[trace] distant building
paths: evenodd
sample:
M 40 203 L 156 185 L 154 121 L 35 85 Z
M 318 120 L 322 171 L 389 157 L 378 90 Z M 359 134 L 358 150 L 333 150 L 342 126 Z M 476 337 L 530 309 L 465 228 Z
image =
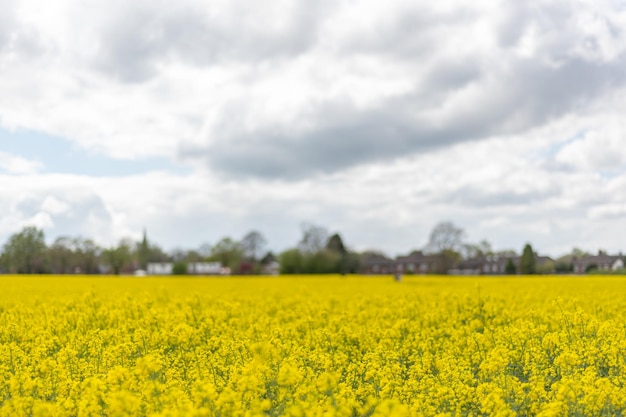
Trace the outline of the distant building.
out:
M 396 273 L 417 274 L 435 273 L 437 269 L 437 266 L 440 261 L 440 257 L 436 255 L 426 255 L 421 251 L 412 251 L 409 255 L 403 256 L 398 256 L 394 262 Z
M 380 254 L 369 254 L 364 257 L 362 267 L 364 273 L 369 274 L 390 274 L 395 273 L 395 267 L 392 259 Z
M 421 251 L 412 251 L 409 255 L 399 256 L 394 260 L 379 254 L 371 254 L 365 257 L 363 264 L 363 272 L 367 274 L 424 274 L 436 272 L 437 263 L 440 259 L 435 255 L 426 255 Z
M 519 274 L 520 266 L 520 261 L 521 257 L 516 255 L 503 255 L 493 254 L 491 255 L 483 255 L 465 260 L 459 262 L 453 270 L 449 271 L 450 274 L 467 275 L 501 275 L 506 273 L 506 266 L 510 259 L 514 265 Z M 535 263 L 538 270 L 554 261 L 549 257 L 535 254 Z
M 225 270 L 220 262 L 194 262 L 187 265 L 187 273 L 194 275 L 218 275 L 225 274 Z
M 624 257 L 621 255 L 609 255 L 602 251 L 601 251 L 596 255 L 585 256 L 578 258 L 574 258 L 572 262 L 573 272 L 577 274 L 584 274 L 594 269 L 600 271 L 615 271 L 624 268 Z
M 279 275 L 280 271 L 280 266 L 278 262 L 276 261 L 271 261 L 261 266 L 261 274 L 267 275 L 271 275 L 275 276 Z
M 170 262 L 149 262 L 147 265 L 147 271 L 146 271 L 148 275 L 172 275 L 173 269 L 174 264 Z
M 187 264 L 187 274 L 196 275 L 222 275 L 230 273 L 230 269 L 223 268 L 221 262 L 194 262 Z M 173 275 L 174 263 L 170 262 L 149 262 L 147 265 L 147 275 Z

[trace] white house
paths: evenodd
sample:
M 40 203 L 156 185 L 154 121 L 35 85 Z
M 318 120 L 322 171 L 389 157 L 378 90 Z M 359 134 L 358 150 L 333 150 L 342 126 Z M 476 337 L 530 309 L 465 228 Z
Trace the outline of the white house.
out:
M 173 269 L 174 264 L 170 262 L 157 262 L 153 263 L 147 263 L 147 275 L 172 275 Z
M 223 269 L 220 262 L 195 262 L 187 264 L 187 273 L 197 275 L 219 275 L 223 273 Z

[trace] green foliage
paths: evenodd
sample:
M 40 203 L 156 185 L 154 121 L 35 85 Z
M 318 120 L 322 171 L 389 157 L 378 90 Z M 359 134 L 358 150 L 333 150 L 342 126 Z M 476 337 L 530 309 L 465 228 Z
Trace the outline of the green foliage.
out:
M 344 274 L 351 273 L 349 274 L 359 273 L 361 266 L 361 258 L 359 254 L 351 252 L 349 252 L 341 258 L 339 267 L 338 272 Z
M 211 250 L 211 252 L 208 261 L 220 262 L 222 266 L 227 267 L 234 271 L 238 270 L 239 265 L 245 256 L 244 249 L 240 244 L 229 237 L 225 237 L 218 242 Z
M 346 255 L 348 252 L 339 234 L 335 233 L 328 240 L 326 245 L 326 249 L 331 252 L 338 254 L 342 256 Z
M 327 250 L 321 250 L 316 252 L 305 255 L 305 273 L 319 274 L 330 273 L 334 273 L 338 272 L 341 255 Z
M 178 261 L 173 264 L 172 274 L 175 275 L 186 275 L 187 273 L 187 264 L 182 261 Z
M 78 261 L 75 253 L 73 240 L 68 237 L 58 237 L 48 249 L 48 264 L 52 273 L 59 274 L 66 274 L 73 273 Z
M 551 274 L 555 272 L 556 271 L 556 267 L 554 262 L 550 261 L 546 261 L 541 265 L 537 266 L 537 273 L 544 274 Z
M 515 265 L 515 264 L 511 258 L 509 258 L 505 266 L 505 274 L 512 275 L 517 273 L 517 269 Z
M 340 273 L 354 273 L 358 271 L 360 263 L 360 259 L 358 255 L 353 253 L 348 253 L 344 255 L 325 249 L 313 252 L 303 252 L 297 248 L 293 248 L 285 251 L 279 255 L 280 270 L 281 274 L 317 274 Z
M 51 272 L 57 274 L 72 274 L 76 273 L 89 274 L 99 273 L 100 254 L 101 250 L 92 240 L 62 236 L 55 240 L 53 244 L 47 249 L 47 263 Z
M 573 272 L 573 265 L 570 261 L 570 263 L 566 262 L 557 262 L 555 266 L 555 272 L 560 273 L 564 273 Z
M 520 259 L 520 274 L 536 274 L 537 272 L 535 257 L 534 252 L 530 244 L 526 244 L 523 250 L 522 255 Z
M 22 231 L 11 236 L 8 242 L 5 244 L 1 260 L 3 266 L 7 271 L 15 273 L 27 273 L 27 274 L 47 272 L 46 265 L 46 246 L 43 231 L 33 226 L 29 226 L 22 229 Z
M 93 240 L 90 239 L 74 238 L 74 248 L 77 261 L 77 265 L 79 268 L 81 273 L 88 274 L 92 274 L 99 273 L 99 260 L 101 253 L 101 248 L 96 245 Z
M 462 257 L 460 253 L 452 249 L 444 249 L 438 254 L 438 258 L 435 267 L 435 272 L 439 274 L 447 274 L 450 270 L 454 268 L 454 265 L 460 261 Z
M 294 274 L 303 273 L 305 269 L 304 262 L 304 257 L 302 253 L 298 249 L 294 248 L 295 249 L 290 249 L 283 252 L 279 255 L 280 273 L 283 274 Z
M 136 255 L 138 263 L 141 269 L 147 270 L 147 264 L 150 259 L 150 246 L 147 238 L 147 234 L 144 229 L 143 237 L 142 241 L 137 244 L 136 251 Z
M 109 266 L 113 274 L 119 275 L 122 269 L 127 263 L 131 261 L 131 251 L 129 243 L 125 241 L 121 241 L 117 247 L 112 247 L 103 251 L 103 259 Z
M 273 252 L 269 251 L 262 257 L 260 261 L 261 265 L 267 265 L 273 262 L 277 261 L 277 259 Z

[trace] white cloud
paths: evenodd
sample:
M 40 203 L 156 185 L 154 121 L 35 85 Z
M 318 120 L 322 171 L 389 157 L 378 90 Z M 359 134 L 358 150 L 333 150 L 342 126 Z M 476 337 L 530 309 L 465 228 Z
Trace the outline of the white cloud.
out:
M 0 170 L 4 171 L 10 174 L 30 174 L 38 172 L 43 167 L 41 163 L 37 161 L 32 161 L 22 157 L 8 153 L 0 151 Z
M 620 220 L 626 217 L 626 203 L 609 203 L 607 204 L 599 205 L 591 208 L 589 211 L 589 217 L 592 219 L 605 219 Z
M 453 143 L 530 129 L 567 114 L 578 100 L 595 99 L 606 89 L 602 80 L 623 86 L 623 53 L 626 41 L 616 29 L 626 21 L 626 13 L 610 3 L 547 1 L 534 4 L 448 1 L 419 6 L 403 0 L 361 3 L 320 1 L 287 0 L 257 7 L 246 1 L 114 2 L 66 0 L 47 5 L 35 0 L 24 0 L 6 5 L 8 46 L 0 54 L 0 114 L 4 125 L 42 131 L 74 141 L 83 147 L 119 158 L 170 157 L 182 149 L 200 153 L 211 169 L 248 175 L 305 176 L 390 159 Z M 380 127 L 372 135 L 388 137 L 385 153 L 363 138 L 373 125 Z M 318 147 L 322 153 L 337 153 L 338 157 L 287 162 Z M 281 149 L 285 161 L 272 161 L 275 150 L 264 154 L 262 149 Z M 324 141 L 342 141 L 341 146 L 325 145 Z
M 556 161 L 569 166 L 590 171 L 624 171 L 626 168 L 626 148 L 624 140 L 626 136 L 626 126 L 618 115 L 611 116 L 605 125 L 597 126 L 587 131 L 579 138 L 575 139 L 563 146 L 556 156 Z
M 42 210 L 48 213 L 55 215 L 66 214 L 71 211 L 71 206 L 67 202 L 59 200 L 53 196 L 47 196 L 43 202 L 41 206 Z
M 50 238 L 62 234 L 83 234 L 106 246 L 126 236 L 139 239 L 144 226 L 152 239 L 168 248 L 176 246 L 197 247 L 204 242 L 214 243 L 224 236 L 240 237 L 252 229 L 260 229 L 267 237 L 273 249 L 280 250 L 295 244 L 299 238 L 299 225 L 306 220 L 342 233 L 347 243 L 356 249 L 380 248 L 394 254 L 425 246 L 431 228 L 439 221 L 450 220 L 466 230 L 470 241 L 491 240 L 495 248 L 520 250 L 524 242 L 531 242 L 540 251 L 558 256 L 576 245 L 594 251 L 599 247 L 620 250 L 620 237 L 607 232 L 607 224 L 618 222 L 624 199 L 626 177 L 606 177 L 573 170 L 552 171 L 550 154 L 545 152 L 582 127 L 567 122 L 558 122 L 519 137 L 501 137 L 475 143 L 467 143 L 425 154 L 397 159 L 393 164 L 371 164 L 316 178 L 295 181 L 225 180 L 200 172 L 183 175 L 158 172 L 122 177 L 90 177 L 70 175 L 41 175 L 5 178 L 11 185 L 0 192 L 0 200 L 16 202 L 11 206 L 0 206 L 0 219 L 11 219 L 12 230 L 0 221 L 0 240 L 36 217 Z M 41 213 L 48 215 L 50 221 L 44 222 Z

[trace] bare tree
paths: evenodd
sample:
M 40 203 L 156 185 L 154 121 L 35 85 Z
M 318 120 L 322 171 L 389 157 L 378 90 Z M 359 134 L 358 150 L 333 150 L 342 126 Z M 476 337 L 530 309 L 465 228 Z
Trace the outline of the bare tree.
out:
M 485 239 L 484 239 L 478 243 L 468 243 L 462 245 L 462 251 L 465 258 L 469 259 L 474 258 L 480 256 L 489 255 L 493 253 L 492 245 Z
M 427 246 L 427 250 L 435 254 L 439 255 L 439 264 L 437 268 L 437 273 L 447 273 L 460 258 L 460 251 L 463 247 L 463 239 L 465 234 L 463 229 L 457 227 L 451 222 L 441 222 L 435 226 L 430 235 L 429 242 Z
M 304 223 L 301 225 L 302 233 L 302 238 L 298 245 L 299 250 L 306 253 L 313 253 L 318 252 L 325 248 L 325 246 L 328 240 L 328 232 L 325 228 L 308 223 Z
M 444 251 L 453 251 L 458 252 L 462 248 L 462 244 L 465 233 L 462 229 L 457 227 L 451 222 L 442 222 L 437 224 L 431 232 L 427 249 L 432 252 L 436 253 L 440 253 Z
M 267 242 L 265 238 L 259 231 L 253 230 L 246 234 L 243 238 L 240 243 L 243 250 L 246 258 L 255 261 L 259 259 L 262 255 L 266 246 Z

